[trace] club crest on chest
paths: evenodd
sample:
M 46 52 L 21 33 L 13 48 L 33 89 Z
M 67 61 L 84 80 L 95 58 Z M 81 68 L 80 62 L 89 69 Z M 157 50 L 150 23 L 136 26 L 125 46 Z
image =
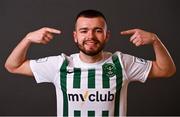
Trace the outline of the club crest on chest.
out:
M 104 74 L 108 77 L 114 77 L 112 76 L 116 75 L 116 68 L 114 64 L 110 63 L 105 63 L 103 66 L 103 74 Z

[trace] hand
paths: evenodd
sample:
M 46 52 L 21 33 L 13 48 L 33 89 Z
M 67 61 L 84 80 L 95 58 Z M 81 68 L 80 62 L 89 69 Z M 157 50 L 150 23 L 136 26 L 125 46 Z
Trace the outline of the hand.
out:
M 45 27 L 43 28 L 42 28 L 33 32 L 28 33 L 26 37 L 24 38 L 26 39 L 33 43 L 46 44 L 52 40 L 54 36 L 54 34 L 59 34 L 62 32 L 56 29 Z
M 132 35 L 130 38 L 130 43 L 131 41 L 134 45 L 139 46 L 149 44 L 153 44 L 157 39 L 158 41 L 158 36 L 157 38 L 156 34 L 149 32 L 139 29 L 132 29 L 130 30 L 122 31 L 121 34 L 124 35 Z

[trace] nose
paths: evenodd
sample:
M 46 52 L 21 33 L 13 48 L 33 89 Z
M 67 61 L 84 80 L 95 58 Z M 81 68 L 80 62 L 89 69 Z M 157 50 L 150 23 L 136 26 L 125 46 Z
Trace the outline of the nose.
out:
M 94 35 L 94 31 L 90 30 L 89 32 L 88 30 L 88 38 L 90 39 L 94 38 L 95 34 Z

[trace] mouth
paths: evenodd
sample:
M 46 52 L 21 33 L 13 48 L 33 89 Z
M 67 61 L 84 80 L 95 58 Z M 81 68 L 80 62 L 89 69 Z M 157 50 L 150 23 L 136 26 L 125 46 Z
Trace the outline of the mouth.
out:
M 95 41 L 89 40 L 91 41 L 85 41 L 84 44 L 89 45 L 95 45 L 99 42 Z

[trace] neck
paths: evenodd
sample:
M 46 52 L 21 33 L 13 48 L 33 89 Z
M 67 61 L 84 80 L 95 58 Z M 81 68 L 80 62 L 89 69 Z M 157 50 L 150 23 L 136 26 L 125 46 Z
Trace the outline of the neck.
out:
M 102 51 L 96 55 L 92 56 L 87 55 L 80 51 L 80 52 L 79 56 L 82 61 L 88 63 L 94 63 L 102 60 L 103 58 L 103 51 Z

